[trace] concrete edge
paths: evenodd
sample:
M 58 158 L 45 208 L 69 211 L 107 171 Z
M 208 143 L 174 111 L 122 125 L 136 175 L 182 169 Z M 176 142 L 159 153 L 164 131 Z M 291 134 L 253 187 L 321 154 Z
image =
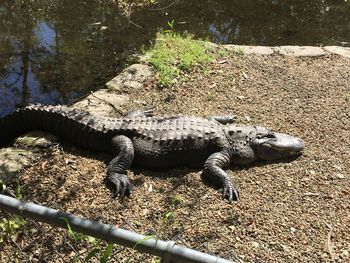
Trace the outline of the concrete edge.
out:
M 226 44 L 228 45 L 221 45 L 228 50 L 239 54 L 248 55 L 254 54 L 257 55 L 269 55 L 278 54 L 287 56 L 298 57 L 321 57 L 326 55 L 333 54 L 341 56 L 346 58 L 350 58 L 350 47 L 332 46 L 319 47 L 317 46 L 288 46 L 290 45 L 282 46 L 256 46 L 242 45 Z

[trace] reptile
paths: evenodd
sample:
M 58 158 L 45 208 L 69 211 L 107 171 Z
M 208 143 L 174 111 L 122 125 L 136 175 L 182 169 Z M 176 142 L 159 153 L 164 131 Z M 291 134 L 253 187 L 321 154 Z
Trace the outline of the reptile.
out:
M 221 188 L 223 198 L 232 201 L 239 200 L 239 191 L 225 171 L 230 164 L 237 165 L 249 165 L 258 160 L 264 160 L 273 161 L 301 155 L 304 148 L 304 141 L 300 138 L 281 133 L 259 126 L 239 125 L 235 123 L 235 115 L 212 116 L 208 118 L 180 115 L 160 117 L 153 116 L 152 112 L 132 111 L 122 118 L 95 116 L 84 111 L 64 106 L 57 106 L 31 105 L 16 111 L 0 119 L 0 146 L 4 146 L 16 137 L 30 130 L 38 129 L 50 132 L 71 143 L 90 150 L 110 153 L 114 156 L 107 166 L 107 180 L 112 186 L 113 197 L 119 196 L 122 200 L 132 192 L 132 186 L 127 175 L 127 171 L 132 164 L 151 169 L 162 169 L 181 166 L 196 167 L 203 167 L 203 177 Z

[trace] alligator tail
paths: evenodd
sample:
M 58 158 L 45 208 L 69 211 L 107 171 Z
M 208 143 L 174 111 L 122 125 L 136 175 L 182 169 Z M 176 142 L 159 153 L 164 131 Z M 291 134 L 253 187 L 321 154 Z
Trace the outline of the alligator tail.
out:
M 100 119 L 86 112 L 64 106 L 54 106 L 32 105 L 21 109 L 19 109 L 8 115 L 0 119 L 0 146 L 7 144 L 13 139 L 26 132 L 32 130 L 41 130 L 49 132 L 58 136 L 63 139 L 78 145 L 84 148 L 95 150 L 105 151 L 110 141 L 110 136 L 108 136 L 108 131 L 103 124 L 104 122 Z

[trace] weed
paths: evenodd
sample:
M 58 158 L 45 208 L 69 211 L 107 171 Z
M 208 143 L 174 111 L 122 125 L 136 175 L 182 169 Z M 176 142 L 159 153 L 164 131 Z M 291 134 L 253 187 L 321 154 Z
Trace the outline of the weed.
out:
M 209 91 L 207 93 L 207 99 L 208 101 L 212 101 L 214 97 L 213 93 Z
M 164 216 L 164 218 L 166 221 L 173 220 L 174 220 L 176 216 L 176 213 L 172 211 L 167 212 Z
M 107 246 L 105 249 L 101 241 L 93 237 L 75 232 L 76 231 L 73 231 L 67 219 L 63 217 L 60 218 L 65 221 L 67 225 L 69 237 L 75 241 L 75 242 L 79 242 L 86 241 L 92 245 L 92 249 L 91 250 L 86 257 L 85 256 L 84 262 L 88 262 L 90 259 L 99 257 L 99 262 L 101 263 L 105 263 L 107 262 L 109 257 L 112 255 L 113 249 L 116 245 L 112 243 L 107 244 Z M 81 256 L 78 251 L 73 257 L 71 262 L 74 263 L 79 261 Z
M 15 236 L 22 227 L 26 225 L 26 220 L 21 217 L 16 215 L 13 219 L 2 218 L 2 219 L 0 222 L 0 244 L 2 243 L 9 237 Z
M 208 64 L 214 60 L 214 56 L 206 49 L 205 42 L 199 40 L 195 40 L 190 36 L 182 36 L 173 32 L 171 29 L 166 31 L 163 31 L 157 34 L 157 41 L 152 50 L 148 52 L 149 56 L 149 62 L 159 71 L 159 81 L 161 85 L 168 85 L 174 83 L 182 71 L 191 71 L 196 66 L 204 69 Z M 174 20 L 168 23 L 169 27 L 173 28 L 174 24 Z
M 179 195 L 176 195 L 172 198 L 171 203 L 173 205 L 178 205 L 184 201 L 183 197 Z
M 16 215 L 15 215 L 10 219 L 6 218 L 2 218 L 0 222 L 0 244 L 4 242 L 7 238 L 16 236 L 19 231 L 27 224 L 26 220 L 20 216 Z M 15 192 L 14 196 L 18 199 L 22 199 L 21 188 L 19 183 L 17 180 L 16 185 Z M 0 191 L 2 192 L 8 189 L 6 183 L 1 180 L 0 181 Z
M 17 180 L 16 184 L 15 193 L 16 198 L 20 200 L 21 199 L 23 198 L 21 191 L 21 187 L 18 180 Z
M 102 257 L 101 255 L 100 262 L 102 263 L 106 263 L 111 254 L 112 254 L 114 246 L 115 246 L 115 244 L 111 244 L 111 243 L 107 245 L 106 249 L 102 252 Z

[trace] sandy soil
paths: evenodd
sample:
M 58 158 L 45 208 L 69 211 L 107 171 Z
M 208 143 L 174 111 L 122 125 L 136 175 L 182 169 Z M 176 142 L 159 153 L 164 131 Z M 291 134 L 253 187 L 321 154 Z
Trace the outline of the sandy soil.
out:
M 105 166 L 111 156 L 82 151 L 66 143 L 40 154 L 39 159 L 22 174 L 22 193 L 24 199 L 70 212 L 80 209 L 78 213 L 94 219 L 98 218 L 107 223 L 125 226 L 145 234 L 156 233 L 162 239 L 176 238 L 180 244 L 240 262 L 350 262 L 350 256 L 350 94 L 350 60 L 336 56 L 329 56 L 321 58 L 294 58 L 279 56 L 233 56 L 213 64 L 207 72 L 196 71 L 185 76 L 170 88 L 158 88 L 156 80 L 150 80 L 140 98 L 140 92 L 129 93 L 132 99 L 128 108 L 153 108 L 156 113 L 163 114 L 181 113 L 203 116 L 232 112 L 239 117 L 237 122 L 263 125 L 275 130 L 299 136 L 306 141 L 306 149 L 302 157 L 289 162 L 273 163 L 259 163 L 247 168 L 233 167 L 228 173 L 240 189 L 241 202 L 231 204 L 222 199 L 219 192 L 202 181 L 200 171 L 181 168 L 159 172 L 131 168 L 129 175 L 135 187 L 131 198 L 123 204 L 111 199 L 111 194 L 104 184 Z M 40 233 L 40 241 L 24 255 L 33 255 L 33 261 L 39 260 L 35 253 L 36 249 L 40 249 L 42 258 L 48 262 L 70 260 L 74 254 L 65 251 L 53 252 L 52 244 L 63 242 L 61 236 L 68 236 L 66 231 L 58 231 L 53 238 L 52 233 Z M 128 251 L 123 250 L 110 262 L 121 262 L 127 255 L 131 255 L 131 262 L 155 262 L 152 258 L 142 259 Z M 2 246 L 10 255 L 17 249 L 11 242 Z M 23 260 L 23 255 L 16 256 Z

